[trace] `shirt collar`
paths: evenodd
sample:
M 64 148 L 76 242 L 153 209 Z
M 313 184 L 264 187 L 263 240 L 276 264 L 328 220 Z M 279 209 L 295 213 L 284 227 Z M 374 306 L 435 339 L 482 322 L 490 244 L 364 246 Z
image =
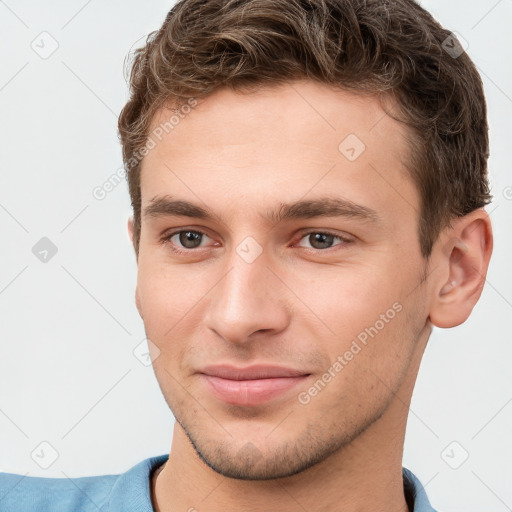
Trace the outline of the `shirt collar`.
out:
M 157 468 L 168 460 L 169 455 L 165 454 L 145 459 L 126 472 L 120 475 L 113 486 L 111 490 L 108 502 L 108 512 L 154 512 L 151 500 L 151 477 L 153 473 Z
M 168 460 L 169 455 L 165 454 L 145 459 L 119 476 L 111 490 L 108 502 L 108 512 L 154 512 L 151 500 L 151 477 L 156 469 Z M 431 506 L 423 486 L 416 476 L 408 468 L 403 468 L 404 491 L 411 512 L 436 512 Z

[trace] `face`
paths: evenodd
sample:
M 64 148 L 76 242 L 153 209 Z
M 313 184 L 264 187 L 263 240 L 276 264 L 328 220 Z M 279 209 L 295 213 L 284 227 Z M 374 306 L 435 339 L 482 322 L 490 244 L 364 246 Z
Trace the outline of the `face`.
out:
M 406 376 L 413 353 L 428 316 L 424 276 L 426 268 L 418 240 L 419 197 L 405 167 L 408 153 L 404 127 L 385 114 L 376 99 L 334 90 L 306 81 L 245 93 L 221 90 L 198 102 L 144 158 L 141 174 L 142 214 L 138 265 L 137 304 L 155 357 L 153 365 L 161 390 L 177 421 L 204 462 L 219 473 L 236 478 L 265 479 L 293 475 L 321 461 L 345 447 L 383 415 Z M 153 121 L 153 129 L 169 120 L 174 112 L 162 109 Z

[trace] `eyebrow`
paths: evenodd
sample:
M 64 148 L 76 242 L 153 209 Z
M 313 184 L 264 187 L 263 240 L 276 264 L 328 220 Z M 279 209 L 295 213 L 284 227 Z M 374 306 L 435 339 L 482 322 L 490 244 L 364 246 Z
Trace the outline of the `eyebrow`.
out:
M 376 211 L 370 208 L 339 197 L 322 197 L 310 200 L 302 200 L 291 203 L 280 203 L 277 209 L 267 211 L 265 219 L 272 223 L 278 223 L 286 220 L 315 218 L 320 217 L 347 217 L 367 221 L 376 222 L 380 220 L 379 216 Z M 219 218 L 210 209 L 199 206 L 184 200 L 177 200 L 167 195 L 165 196 L 155 196 L 145 208 L 142 217 L 181 216 L 207 220 L 215 220 Z

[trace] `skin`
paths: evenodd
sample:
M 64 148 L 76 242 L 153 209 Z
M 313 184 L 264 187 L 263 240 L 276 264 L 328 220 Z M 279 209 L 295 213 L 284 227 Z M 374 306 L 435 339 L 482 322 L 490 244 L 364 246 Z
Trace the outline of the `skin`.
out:
M 176 419 L 169 461 L 152 476 L 152 498 L 156 511 L 336 511 L 377 510 L 406 511 L 401 465 L 408 409 L 420 362 L 433 325 L 450 328 L 465 321 L 480 296 L 492 248 L 491 225 L 483 208 L 456 220 L 440 234 L 428 261 L 421 255 L 418 234 L 419 195 L 407 172 L 406 128 L 385 114 L 376 98 L 338 91 L 308 80 L 244 93 L 221 89 L 204 99 L 143 159 L 141 175 L 142 209 L 147 208 L 155 197 L 168 195 L 209 209 L 217 216 L 212 220 L 170 215 L 142 216 L 136 303 L 152 345 L 154 370 L 163 394 Z M 232 406 L 213 396 L 197 371 L 206 365 L 225 363 L 241 367 L 253 364 L 274 364 L 308 372 L 303 384 L 259 406 Z M 376 211 L 378 221 L 349 216 L 290 219 L 273 224 L 264 215 L 280 203 L 327 197 L 342 198 Z M 298 400 L 348 349 L 360 333 L 384 316 L 389 320 L 333 378 L 305 405 Z M 348 134 L 355 134 L 367 148 L 352 162 L 337 148 Z M 255 239 L 263 252 L 249 264 L 236 249 L 249 236 Z M 164 236 L 178 230 L 203 232 L 198 248 L 186 248 L 178 235 L 163 241 Z M 169 119 L 173 112 L 160 110 L 153 120 L 153 128 Z M 311 232 L 337 234 L 321 246 Z M 400 307 L 391 320 L 385 312 Z

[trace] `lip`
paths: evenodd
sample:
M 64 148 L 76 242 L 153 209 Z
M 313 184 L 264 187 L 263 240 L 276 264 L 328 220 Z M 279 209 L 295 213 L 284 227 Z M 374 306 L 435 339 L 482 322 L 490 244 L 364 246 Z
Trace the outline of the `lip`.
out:
M 229 365 L 208 366 L 199 372 L 208 390 L 217 398 L 230 405 L 247 406 L 259 405 L 269 401 L 285 393 L 306 379 L 310 374 L 294 369 L 282 367 L 265 365 L 256 365 L 244 368 L 240 368 Z

